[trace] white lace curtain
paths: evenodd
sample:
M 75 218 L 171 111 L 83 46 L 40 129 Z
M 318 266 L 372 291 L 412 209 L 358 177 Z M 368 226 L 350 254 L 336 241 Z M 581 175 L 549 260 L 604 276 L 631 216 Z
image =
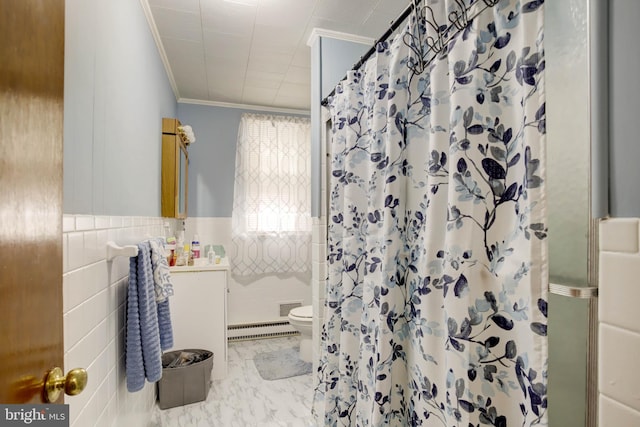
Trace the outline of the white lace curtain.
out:
M 304 118 L 270 115 L 244 114 L 241 119 L 237 145 L 233 211 L 232 216 L 232 274 L 240 276 L 247 276 L 263 274 L 305 273 L 310 270 L 311 225 L 310 202 L 310 121 Z

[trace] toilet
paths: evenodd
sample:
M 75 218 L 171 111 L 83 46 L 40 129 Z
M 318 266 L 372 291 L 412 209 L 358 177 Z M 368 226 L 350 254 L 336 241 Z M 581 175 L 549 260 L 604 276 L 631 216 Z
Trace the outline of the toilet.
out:
M 300 350 L 300 359 L 305 362 L 311 362 L 312 356 L 312 347 L 311 343 L 312 335 L 312 305 L 304 306 L 295 308 L 290 311 L 288 316 L 289 322 L 295 329 L 299 331 L 301 335 Z

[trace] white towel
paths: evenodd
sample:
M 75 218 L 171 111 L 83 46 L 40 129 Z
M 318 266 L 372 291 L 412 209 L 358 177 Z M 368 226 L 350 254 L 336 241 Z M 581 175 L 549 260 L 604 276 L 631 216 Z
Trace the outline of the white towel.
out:
M 165 301 L 170 296 L 174 294 L 170 273 L 169 266 L 167 262 L 165 249 L 161 239 L 150 239 L 149 242 L 151 249 L 151 258 L 153 273 L 155 296 L 157 302 L 159 303 Z

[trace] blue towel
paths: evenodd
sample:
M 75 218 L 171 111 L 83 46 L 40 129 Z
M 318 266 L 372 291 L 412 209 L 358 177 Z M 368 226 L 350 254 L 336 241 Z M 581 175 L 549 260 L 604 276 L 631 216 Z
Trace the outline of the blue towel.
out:
M 158 382 L 162 375 L 162 350 L 169 348 L 173 345 L 173 341 L 168 299 L 159 304 L 156 302 L 151 257 L 151 250 L 148 242 L 138 243 L 138 257 L 130 257 L 130 267 L 127 306 L 126 350 L 125 362 L 127 385 L 127 389 L 131 392 L 140 391 L 145 386 L 145 379 L 151 382 Z
M 173 337 L 171 320 L 170 315 L 169 300 L 165 299 L 163 302 L 157 303 L 158 309 L 158 320 L 160 339 L 161 350 L 167 350 L 173 347 Z

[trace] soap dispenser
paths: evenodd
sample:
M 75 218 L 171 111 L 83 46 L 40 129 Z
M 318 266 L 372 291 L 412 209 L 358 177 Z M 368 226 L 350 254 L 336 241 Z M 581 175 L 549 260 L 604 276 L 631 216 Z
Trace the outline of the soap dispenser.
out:
M 197 234 L 194 234 L 194 235 L 191 246 L 191 250 L 192 258 L 196 259 L 200 258 L 200 245 L 199 238 Z

